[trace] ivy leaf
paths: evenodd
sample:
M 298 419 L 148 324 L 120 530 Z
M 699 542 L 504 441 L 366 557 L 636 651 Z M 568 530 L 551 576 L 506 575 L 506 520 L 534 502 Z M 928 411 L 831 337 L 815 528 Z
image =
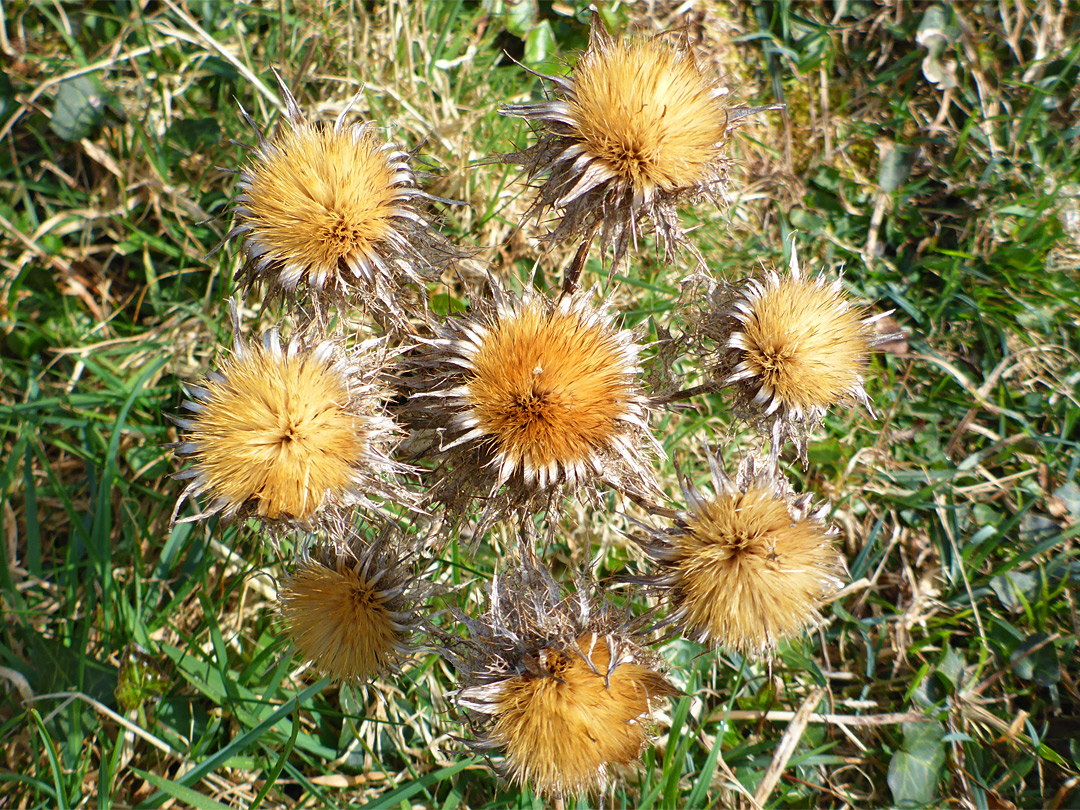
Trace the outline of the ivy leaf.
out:
M 1057 488 L 1052 495 L 1054 501 L 1051 505 L 1051 514 L 1058 518 L 1067 513 L 1074 520 L 1080 520 L 1080 489 L 1075 482 L 1069 481 Z M 1054 505 L 1058 505 L 1058 510 L 1055 514 Z
M 1011 663 L 1017 676 L 1025 680 L 1032 680 L 1040 686 L 1047 687 L 1060 682 L 1060 665 L 1056 648 L 1052 642 L 1048 643 L 1049 636 L 1044 633 L 1037 633 L 1030 636 L 1014 650 L 1010 658 Z
M 179 148 L 188 153 L 193 153 L 210 149 L 222 141 L 221 129 L 217 119 L 208 117 L 202 118 L 184 118 L 174 121 L 168 130 L 167 137 Z
M 960 689 L 964 666 L 964 661 L 951 647 L 947 645 L 936 670 L 937 677 L 949 692 L 954 692 Z
M 503 11 L 503 24 L 508 32 L 519 39 L 525 39 L 536 24 L 539 11 L 537 0 L 508 0 Z
M 991 589 L 1006 608 L 1013 612 L 1017 612 L 1023 609 L 1020 594 L 1028 603 L 1036 595 L 1038 588 L 1038 583 L 1034 576 L 1025 572 L 1013 571 L 1008 572 L 992 577 L 989 583 Z
M 103 122 L 107 104 L 107 94 L 99 78 L 94 73 L 73 78 L 60 84 L 53 106 L 53 113 L 50 127 L 61 138 L 70 142 L 78 141 L 87 136 Z
M 935 798 L 938 779 L 946 758 L 945 745 L 942 741 L 945 733 L 941 723 L 905 723 L 903 727 L 904 741 L 900 750 L 892 755 L 888 772 L 887 781 L 897 807 L 911 807 L 929 804 Z

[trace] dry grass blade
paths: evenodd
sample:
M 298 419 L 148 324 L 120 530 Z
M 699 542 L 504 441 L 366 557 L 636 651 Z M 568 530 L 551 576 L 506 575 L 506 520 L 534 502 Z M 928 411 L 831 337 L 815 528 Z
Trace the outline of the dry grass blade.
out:
M 150 744 L 162 752 L 183 759 L 184 755 L 162 740 L 88 695 L 80 692 L 59 692 L 38 695 L 31 697 L 28 702 L 33 702 L 52 699 L 64 699 L 64 702 L 52 710 L 50 714 L 46 716 L 46 721 L 58 713 L 73 700 L 81 700 L 90 706 L 96 711 L 125 728 L 129 732 Z
M 911 711 L 864 715 L 846 715 L 830 713 L 823 714 L 811 713 L 807 722 L 848 727 L 870 727 L 896 725 L 912 722 L 925 722 L 931 719 L 925 713 Z M 717 712 L 716 716 L 735 721 L 790 723 L 796 718 L 797 712 L 776 710 L 765 711 L 741 710 Z
M 789 760 L 794 753 L 810 721 L 814 710 L 825 694 L 824 687 L 815 687 L 804 700 L 792 718 L 779 744 L 772 760 L 757 788 L 754 798 L 759 805 L 764 805 L 783 773 Z

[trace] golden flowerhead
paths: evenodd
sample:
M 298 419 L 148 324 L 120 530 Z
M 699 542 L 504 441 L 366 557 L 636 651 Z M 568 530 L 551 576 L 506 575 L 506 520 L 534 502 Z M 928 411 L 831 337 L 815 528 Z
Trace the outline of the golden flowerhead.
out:
M 532 561 L 493 581 L 487 614 L 476 620 L 466 619 L 469 635 L 453 658 L 463 678 L 455 703 L 466 712 L 475 737 L 469 744 L 476 752 L 493 753 L 500 758 L 499 771 L 515 782 L 548 797 L 571 796 L 603 788 L 613 769 L 636 763 L 648 739 L 651 717 L 656 701 L 679 693 L 658 670 L 659 659 L 641 646 L 641 637 L 624 612 L 582 592 L 566 596 L 547 570 Z
M 698 641 L 732 649 L 742 654 L 765 654 L 779 642 L 817 623 L 820 602 L 840 586 L 846 565 L 833 543 L 834 530 L 826 521 L 827 507 L 814 507 L 810 495 L 796 496 L 771 461 L 767 463 L 754 456 L 745 457 L 733 481 L 720 470 L 721 459 L 710 457 L 715 493 L 710 497 L 684 481 L 681 488 L 688 508 L 678 514 L 673 528 L 651 531 L 638 541 L 658 567 L 647 581 L 658 587 L 671 611 L 668 619 Z
M 370 311 L 400 325 L 408 313 L 424 308 L 427 282 L 435 280 L 459 254 L 413 207 L 418 200 L 430 197 L 418 188 L 408 153 L 382 141 L 371 124 L 346 124 L 347 107 L 332 124 L 309 122 L 288 88 L 279 77 L 280 88 L 289 117 L 273 140 L 264 139 L 256 127 L 258 139 L 252 159 L 239 175 L 239 190 L 234 211 L 236 223 L 228 237 L 243 235 L 245 262 L 238 275 L 246 289 L 262 282 L 271 293 L 292 296 L 304 290 L 319 309 L 326 303 L 341 303 L 354 297 Z
M 771 434 L 776 445 L 789 438 L 794 441 L 801 457 L 805 458 L 807 433 L 819 423 L 830 406 L 856 402 L 871 407 L 862 379 L 873 347 L 892 336 L 875 337 L 873 322 L 889 313 L 865 318 L 863 311 L 848 300 L 838 279 L 830 282 L 823 274 L 811 279 L 801 273 L 794 247 L 788 275 L 770 271 L 762 278 L 749 280 L 739 285 L 716 284 L 699 324 L 701 333 L 718 345 L 718 353 L 711 362 L 710 372 L 717 385 L 732 390 L 737 413 Z
M 364 681 L 395 665 L 410 650 L 408 639 L 418 626 L 418 615 L 412 606 L 417 592 L 415 576 L 404 563 L 396 545 L 385 537 L 368 540 L 355 537 L 346 543 L 336 542 L 304 547 L 278 596 L 280 613 L 287 633 L 300 656 L 322 673 L 337 681 Z
M 548 497 L 556 490 L 594 492 L 598 481 L 627 493 L 644 497 L 656 490 L 651 461 L 660 448 L 648 429 L 649 405 L 639 385 L 638 346 L 634 332 L 616 327 L 605 306 L 594 306 L 589 293 L 564 294 L 554 299 L 529 290 L 520 298 L 489 279 L 491 299 L 478 299 L 471 313 L 434 325 L 436 334 L 410 363 L 420 372 L 408 420 L 441 436 L 447 492 L 489 496 L 505 484 L 513 502 L 523 504 L 536 495 Z
M 625 40 L 610 37 L 596 15 L 587 47 L 569 77 L 541 76 L 551 90 L 548 101 L 504 106 L 499 112 L 527 120 L 537 133 L 536 145 L 500 159 L 524 165 L 531 175 L 545 174 L 531 213 L 557 210 L 562 214 L 550 238 L 557 241 L 584 235 L 589 240 L 599 229 L 603 251 L 612 248 L 616 265 L 637 240 L 641 218 L 651 219 L 668 260 L 676 246 L 688 245 L 677 218 L 676 207 L 707 197 L 715 200 L 724 187 L 729 160 L 724 155 L 724 146 L 737 121 L 756 111 L 745 108 L 727 109 L 722 99 L 726 91 L 700 69 L 685 38 L 663 35 Z
M 398 430 L 383 410 L 387 394 L 380 379 L 386 355 L 381 341 L 369 341 L 347 352 L 331 339 L 310 340 L 298 331 L 283 347 L 277 327 L 267 332 L 260 342 L 249 343 L 241 338 L 236 303 L 230 304 L 235 334 L 232 354 L 200 384 L 186 387 L 191 399 L 183 404 L 191 416 L 172 420 L 185 432 L 173 448 L 177 455 L 194 463 L 175 477 L 190 480 L 175 508 L 174 519 L 185 499 L 206 496 L 210 501 L 193 520 L 220 513 L 226 519 L 254 517 L 270 525 L 302 527 L 337 520 L 348 506 L 377 507 L 380 500 L 409 501 L 394 477 L 405 469 L 388 458 Z

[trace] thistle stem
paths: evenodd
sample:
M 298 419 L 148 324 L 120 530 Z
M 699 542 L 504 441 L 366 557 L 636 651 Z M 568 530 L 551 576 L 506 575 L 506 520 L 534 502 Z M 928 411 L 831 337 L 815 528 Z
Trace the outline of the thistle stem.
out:
M 651 398 L 650 402 L 654 405 L 664 405 L 692 398 L 693 396 L 713 390 L 712 384 L 703 384 L 669 394 L 659 395 Z
M 596 232 L 595 225 L 585 237 L 579 246 L 572 262 L 565 275 L 562 290 L 564 294 L 571 294 L 578 289 L 578 282 L 583 269 Z

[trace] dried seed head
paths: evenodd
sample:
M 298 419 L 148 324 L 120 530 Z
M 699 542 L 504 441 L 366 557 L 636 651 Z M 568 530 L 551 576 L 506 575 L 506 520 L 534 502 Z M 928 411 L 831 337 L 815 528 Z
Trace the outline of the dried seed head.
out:
M 637 761 L 648 735 L 643 721 L 649 714 L 651 700 L 674 694 L 672 687 L 656 671 L 628 660 L 620 662 L 607 674 L 618 648 L 611 636 L 602 638 L 592 633 L 580 636 L 567 647 L 546 647 L 522 662 L 524 673 L 503 681 L 492 708 L 494 722 L 485 741 L 503 751 L 508 772 L 517 783 L 531 786 L 543 795 L 579 794 L 600 787 L 611 766 L 627 766 Z
M 794 246 L 788 276 L 771 272 L 738 286 L 716 284 L 698 324 L 701 334 L 715 343 L 719 351 L 709 359 L 709 371 L 718 386 L 732 390 L 737 413 L 773 436 L 775 445 L 792 438 L 801 457 L 805 458 L 807 433 L 819 424 L 829 406 L 858 402 L 871 407 L 862 381 L 872 347 L 882 340 L 874 335 L 873 322 L 885 314 L 867 318 L 845 296 L 839 279 L 830 283 L 823 275 L 808 279 L 801 274 Z
M 253 158 L 240 174 L 235 210 L 236 225 L 228 236 L 243 235 L 246 260 L 239 274 L 245 289 L 263 282 L 272 294 L 307 292 L 317 310 L 355 298 L 371 312 L 401 326 L 407 314 L 422 309 L 426 302 L 425 282 L 434 280 L 461 253 L 445 241 L 414 208 L 416 201 L 429 196 L 418 189 L 408 154 L 381 141 L 370 124 L 345 124 L 348 108 L 331 124 L 308 122 L 288 88 L 279 78 L 279 86 L 288 109 L 288 120 L 274 139 L 267 142 L 256 129 L 259 141 Z
M 608 35 L 596 14 L 588 47 L 568 78 L 541 76 L 551 89 L 551 99 L 541 103 L 504 106 L 501 113 L 526 119 L 538 133 L 538 142 L 527 150 L 502 156 L 501 160 L 523 164 L 531 174 L 546 173 L 531 214 L 558 209 L 563 214 L 551 237 L 555 242 L 600 230 L 602 249 L 612 248 L 616 266 L 637 239 L 639 223 L 645 216 L 653 221 L 668 260 L 675 246 L 688 246 L 676 215 L 677 206 L 706 196 L 715 199 L 725 183 L 728 161 L 723 154 L 724 145 L 737 121 L 753 111 L 742 108 L 729 111 L 721 101 L 724 91 L 700 69 L 685 39 L 665 35 L 621 41 Z
M 463 676 L 456 703 L 470 713 L 475 738 L 470 744 L 475 751 L 496 752 L 502 759 L 499 770 L 514 781 L 547 796 L 575 795 L 604 787 L 612 768 L 636 763 L 647 740 L 654 701 L 679 693 L 657 670 L 658 659 L 643 648 L 636 626 L 621 612 L 582 592 L 565 597 L 546 570 L 527 565 L 492 583 L 492 598 L 487 614 L 479 620 L 464 619 L 471 633 L 458 664 Z
M 394 546 L 385 540 L 355 541 L 347 544 L 333 543 L 302 553 L 279 596 L 279 608 L 287 634 L 302 657 L 313 664 L 316 669 L 337 681 L 364 681 L 392 666 L 410 650 L 406 641 L 417 625 L 418 617 L 412 609 L 413 575 L 402 562 Z
M 336 520 L 349 506 L 376 507 L 378 498 L 407 503 L 411 498 L 396 484 L 395 475 L 405 469 L 387 457 L 398 429 L 383 412 L 387 394 L 380 380 L 385 354 L 379 341 L 370 341 L 347 353 L 334 340 L 310 341 L 297 332 L 283 348 L 276 327 L 265 334 L 261 342 L 248 344 L 241 338 L 236 305 L 231 303 L 235 334 L 233 354 L 201 384 L 187 387 L 191 399 L 183 404 L 193 417 L 173 420 L 186 432 L 173 451 L 194 464 L 176 477 L 191 480 L 178 501 L 173 518 L 186 498 L 208 495 L 211 502 L 193 520 L 219 513 L 227 519 L 255 517 L 272 526 L 306 526 Z
M 745 458 L 734 482 L 721 473 L 719 459 L 713 460 L 714 496 L 706 496 L 687 483 L 682 483 L 687 510 L 679 513 L 675 526 L 665 531 L 650 530 L 650 537 L 638 541 L 658 566 L 649 582 L 659 588 L 671 608 L 670 620 L 699 641 L 726 647 L 743 654 L 765 654 L 780 641 L 816 623 L 821 600 L 839 587 L 846 566 L 831 540 L 835 532 L 825 521 L 826 508 L 813 507 L 810 495 L 796 497 L 780 474 L 769 470 L 754 456 Z
M 624 492 L 644 497 L 655 491 L 651 457 L 660 449 L 648 429 L 649 407 L 639 384 L 638 346 L 632 331 L 617 329 L 604 307 L 594 307 L 588 294 L 565 295 L 555 301 L 529 291 L 520 300 L 490 280 L 493 302 L 479 301 L 473 313 L 435 326 L 437 334 L 412 362 L 422 387 L 413 396 L 410 420 L 417 426 L 443 432 L 447 441 L 441 448 L 449 493 L 488 496 L 506 484 L 512 504 L 527 505 L 535 495 L 549 497 L 552 489 L 593 492 L 598 480 Z

